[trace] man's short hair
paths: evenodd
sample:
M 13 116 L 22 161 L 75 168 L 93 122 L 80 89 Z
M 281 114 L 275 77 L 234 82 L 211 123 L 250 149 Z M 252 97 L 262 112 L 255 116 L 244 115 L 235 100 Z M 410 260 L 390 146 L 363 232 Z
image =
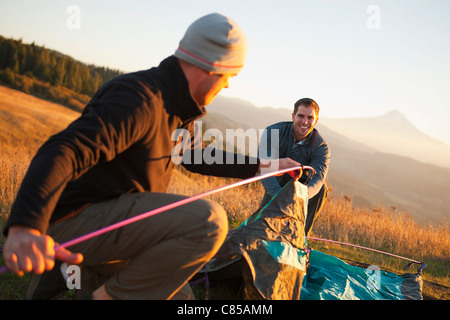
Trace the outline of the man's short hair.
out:
M 320 109 L 318 105 L 313 99 L 309 98 L 303 98 L 299 100 L 294 104 L 294 114 L 296 114 L 299 107 L 300 106 L 304 106 L 308 108 L 311 107 L 315 110 L 316 117 L 318 117 Z

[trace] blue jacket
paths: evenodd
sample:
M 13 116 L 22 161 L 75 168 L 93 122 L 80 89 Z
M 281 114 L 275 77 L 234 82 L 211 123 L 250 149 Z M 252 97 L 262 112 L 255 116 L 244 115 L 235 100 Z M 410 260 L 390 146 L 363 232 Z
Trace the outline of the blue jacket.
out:
M 313 178 L 308 185 L 308 197 L 312 198 L 319 192 L 323 185 L 327 176 L 331 156 L 329 146 L 315 128 L 301 144 L 295 143 L 295 138 L 293 132 L 293 121 L 284 121 L 268 126 L 265 130 L 261 138 L 258 153 L 259 158 L 266 159 L 275 159 L 288 157 L 304 165 L 310 166 L 314 168 L 316 172 Z M 270 196 L 274 196 L 289 179 L 289 175 L 280 176 L 267 178 L 261 181 L 266 191 Z M 275 140 L 277 136 L 274 130 L 278 130 L 278 141 L 272 141 L 272 136 Z

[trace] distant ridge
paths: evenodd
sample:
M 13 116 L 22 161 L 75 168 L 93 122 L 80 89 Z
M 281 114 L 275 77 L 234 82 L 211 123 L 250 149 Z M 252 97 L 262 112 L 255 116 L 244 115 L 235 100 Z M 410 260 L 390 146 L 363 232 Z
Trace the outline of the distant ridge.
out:
M 450 146 L 438 140 L 426 135 L 413 126 L 403 114 L 396 110 L 393 110 L 380 116 L 371 118 L 336 119 L 326 118 L 321 118 L 319 122 L 332 130 L 338 132 L 347 137 L 368 145 L 381 152 L 395 154 L 412 158 L 418 161 L 424 162 L 444 167 L 450 168 Z
M 381 152 L 410 157 L 418 161 L 433 164 L 450 169 L 450 146 L 421 132 L 401 113 L 397 110 L 393 110 L 378 117 L 333 119 L 320 116 L 319 125 L 328 127 L 329 129 L 355 141 L 359 142 Z M 265 107 L 258 107 L 251 103 L 241 99 L 218 96 L 207 109 L 210 113 L 216 113 L 236 121 L 244 126 L 258 129 L 279 121 L 290 121 L 292 110 L 288 109 Z
M 394 109 L 386 114 L 372 118 L 340 119 L 325 119 L 321 117 L 317 127 L 331 147 L 331 164 L 328 179 L 335 195 L 348 195 L 355 205 L 375 209 L 379 206 L 391 207 L 408 213 L 417 221 L 423 223 L 432 223 L 443 222 L 450 217 L 450 168 L 441 165 L 428 163 L 423 155 L 430 146 L 437 145 L 440 152 L 446 151 L 446 145 L 423 134 L 412 125 L 403 114 Z M 249 128 L 259 129 L 276 122 L 291 120 L 292 109 L 260 108 L 244 100 L 218 96 L 208 108 L 208 115 L 204 120 L 208 128 L 241 128 L 245 130 Z M 405 151 L 409 148 L 417 149 L 416 159 Z M 383 143 L 398 147 L 390 153 L 388 148 L 382 148 Z M 444 159 L 440 163 L 447 164 Z

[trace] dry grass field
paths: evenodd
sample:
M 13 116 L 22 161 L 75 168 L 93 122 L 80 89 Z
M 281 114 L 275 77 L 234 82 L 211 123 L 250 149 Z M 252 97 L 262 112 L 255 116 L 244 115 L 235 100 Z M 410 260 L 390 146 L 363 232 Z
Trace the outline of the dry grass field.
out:
M 314 227 L 312 236 L 356 244 L 426 262 L 428 266 L 423 272 L 426 283 L 424 293 L 428 298 L 449 300 L 450 296 L 449 289 L 441 286 L 450 287 L 450 223 L 431 226 L 425 226 L 417 223 L 406 213 L 398 212 L 396 208 L 379 208 L 368 210 L 354 207 L 348 197 L 336 195 L 331 191 L 318 220 Z M 67 126 L 79 114 L 62 106 L 47 102 L 8 88 L 0 87 L 0 228 L 4 224 L 18 188 L 30 161 L 40 145 L 46 138 Z M 262 186 L 258 181 L 250 184 L 216 194 L 209 197 L 223 206 L 228 213 L 230 228 L 234 228 L 258 208 L 263 192 Z M 311 241 L 308 243 L 313 248 L 343 259 L 354 260 L 377 265 L 383 268 L 399 272 L 407 262 L 362 250 Z M 176 169 L 172 178 L 169 192 L 187 195 L 194 195 L 233 182 L 233 180 L 209 177 L 189 173 L 181 169 Z M 9 277 L 7 281 L 0 274 L 0 299 L 20 299 L 24 286 L 23 281 Z M 5 239 L 0 235 L 0 249 Z M 0 267 L 4 264 L 0 258 Z
M 0 86 L 0 214 L 6 215 L 9 209 L 21 180 L 28 166 L 31 159 L 41 144 L 51 135 L 62 129 L 66 126 L 80 114 L 78 113 L 59 105 L 42 100 L 15 90 Z

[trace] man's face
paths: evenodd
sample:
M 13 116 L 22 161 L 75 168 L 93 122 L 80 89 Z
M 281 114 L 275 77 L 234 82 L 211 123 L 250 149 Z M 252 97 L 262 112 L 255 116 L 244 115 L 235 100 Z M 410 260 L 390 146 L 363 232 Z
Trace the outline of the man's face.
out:
M 194 95 L 194 99 L 198 102 L 197 103 L 203 106 L 208 105 L 212 102 L 219 92 L 224 88 L 229 88 L 229 81 L 231 77 L 235 76 L 235 74 L 219 74 L 209 73 L 207 77 L 204 78 Z
M 315 110 L 311 107 L 305 107 L 303 104 L 298 107 L 296 114 L 292 114 L 293 125 L 294 131 L 294 135 L 296 139 L 296 142 L 300 141 L 306 138 L 309 133 L 311 133 L 318 120 Z

